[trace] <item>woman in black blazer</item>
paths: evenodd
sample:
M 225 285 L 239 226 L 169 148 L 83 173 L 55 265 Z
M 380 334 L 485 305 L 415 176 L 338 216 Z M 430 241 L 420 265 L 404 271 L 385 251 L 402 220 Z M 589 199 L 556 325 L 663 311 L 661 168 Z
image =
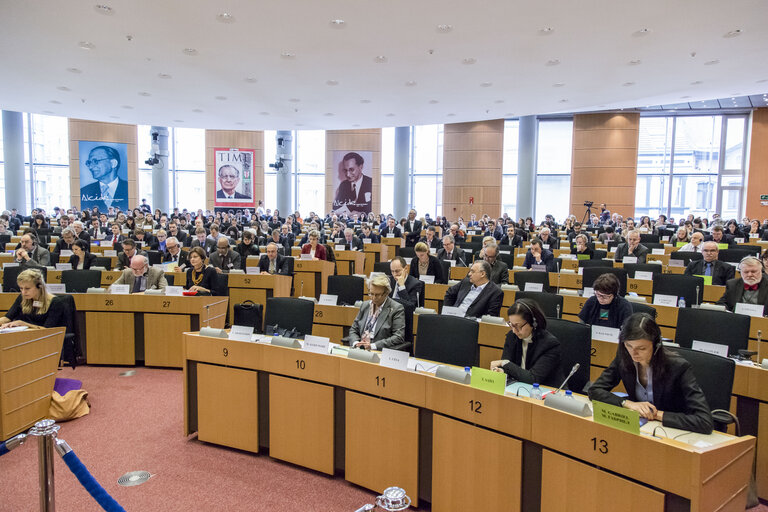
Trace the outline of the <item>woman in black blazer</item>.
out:
M 417 279 L 422 275 L 431 275 L 435 277 L 434 282 L 441 284 L 447 284 L 447 276 L 444 275 L 442 264 L 435 256 L 430 255 L 429 249 L 425 243 L 419 241 L 414 248 L 416 257 L 411 260 L 409 274 Z
M 501 360 L 491 361 L 490 370 L 506 373 L 509 379 L 530 384 L 537 383 L 551 387 L 558 387 L 564 380 L 561 368 L 561 353 L 559 340 L 546 330 L 546 318 L 537 303 L 531 299 L 519 299 L 508 308 L 508 324 L 511 328 L 506 337 Z M 525 359 L 522 358 L 525 345 Z
M 590 399 L 638 411 L 644 419 L 661 421 L 663 426 L 707 434 L 713 431 L 713 420 L 705 397 L 695 378 L 690 363 L 665 349 L 661 341 L 661 331 L 649 314 L 635 313 L 625 323 L 619 337 L 619 346 L 616 357 L 589 389 Z M 611 392 L 621 381 L 624 385 L 628 398 L 624 399 Z
M 88 269 L 93 265 L 96 259 L 96 256 L 88 251 L 89 248 L 87 243 L 83 239 L 78 239 L 73 243 L 72 248 L 73 253 L 70 257 L 70 262 L 73 270 Z M 83 266 L 79 267 L 81 260 Z
M 575 237 L 573 247 L 572 245 L 570 253 L 578 257 L 580 255 L 588 257 L 586 259 L 594 259 L 594 250 L 589 247 L 587 238 L 585 234 L 580 234 Z
M 198 292 L 199 295 L 212 295 L 214 290 L 217 278 L 217 273 L 214 267 L 206 265 L 207 257 L 204 250 L 200 246 L 191 248 L 188 255 L 189 267 L 186 273 L 186 284 L 185 289 Z

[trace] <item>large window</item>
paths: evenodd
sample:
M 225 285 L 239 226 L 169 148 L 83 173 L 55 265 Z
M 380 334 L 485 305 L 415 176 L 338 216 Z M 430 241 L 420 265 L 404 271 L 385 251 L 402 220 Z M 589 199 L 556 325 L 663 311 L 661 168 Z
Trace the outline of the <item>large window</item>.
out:
M 394 168 L 395 146 L 394 138 L 395 136 L 395 128 L 383 128 L 382 133 L 381 156 L 381 203 L 380 212 L 373 212 L 387 214 L 394 213 Z
M 537 171 L 536 186 L 535 219 L 539 221 L 543 220 L 545 215 L 552 214 L 558 222 L 562 222 L 570 213 L 570 186 L 573 132 L 573 120 L 539 120 L 538 128 Z
M 418 212 L 419 216 L 429 213 L 432 218 L 438 215 L 442 215 L 442 180 L 443 158 L 443 125 L 412 126 L 411 133 L 411 168 L 410 172 L 411 188 L 411 204 Z
M 321 215 L 325 212 L 325 162 L 326 158 L 325 145 L 325 130 L 304 130 L 294 132 L 295 154 L 296 166 L 294 176 L 295 182 L 294 189 L 295 195 L 293 203 L 302 216 L 306 217 L 311 211 Z
M 693 116 L 641 117 L 640 131 L 635 212 L 636 216 L 648 215 L 654 217 L 663 214 L 677 218 L 691 214 L 695 216 L 710 217 L 713 213 L 720 212 L 724 218 L 738 218 L 743 206 L 744 149 L 746 117 L 742 115 L 701 115 Z
M 502 185 L 502 213 L 507 213 L 511 218 L 516 218 L 517 196 L 518 152 L 519 146 L 519 120 L 506 120 L 504 125 L 503 144 Z
M 276 187 L 277 177 L 276 170 L 269 164 L 274 164 L 276 160 L 277 149 L 276 134 L 276 130 L 264 130 L 264 167 L 265 171 L 264 184 L 264 208 L 272 210 L 276 208 L 277 196 Z M 258 198 L 256 202 L 258 205 Z

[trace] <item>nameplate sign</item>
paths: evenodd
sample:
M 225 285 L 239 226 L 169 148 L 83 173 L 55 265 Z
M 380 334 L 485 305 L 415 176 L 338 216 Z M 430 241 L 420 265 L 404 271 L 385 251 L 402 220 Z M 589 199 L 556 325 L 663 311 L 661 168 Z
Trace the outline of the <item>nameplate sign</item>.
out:
M 229 340 L 241 341 L 250 342 L 253 332 L 254 328 L 250 326 L 233 325 L 228 335 Z
M 55 266 L 56 270 L 60 271 L 71 270 L 72 270 L 72 264 L 70 263 L 57 263 Z
M 257 266 L 253 266 L 249 267 L 246 267 L 246 274 L 260 274 L 260 268 Z
M 626 264 L 636 264 L 638 261 L 637 257 L 633 256 L 625 256 L 623 259 L 623 263 Z
M 73 254 L 74 253 L 70 250 L 63 250 L 60 252 L 60 256 L 63 257 L 71 257 Z
M 595 423 L 618 429 L 633 434 L 639 435 L 640 423 L 639 412 L 612 405 L 597 401 L 593 401 L 593 418 Z
M 183 287 L 181 286 L 166 286 L 165 291 L 165 295 L 168 296 L 183 296 Z
M 19 265 L 19 263 L 12 262 L 14 263 L 4 263 L 3 266 L 4 270 L 6 268 L 18 267 Z
M 301 254 L 300 259 L 303 260 L 312 260 L 313 258 L 311 254 L 307 253 L 305 254 Z
M 707 286 L 712 285 L 712 276 L 700 275 L 693 275 L 696 277 L 701 277 L 704 281 L 704 285 Z
M 717 246 L 719 250 L 721 250 L 728 249 L 729 245 L 726 243 L 718 243 Z
M 574 256 L 576 256 L 576 259 L 581 260 L 588 260 L 590 259 L 590 255 L 586 254 L 578 254 Z M 569 255 L 572 256 L 574 255 Z
M 325 354 L 329 354 L 329 347 L 330 339 L 326 337 L 315 336 L 311 335 L 305 335 L 303 345 L 303 350 L 314 353 Z
M 338 301 L 338 296 L 331 294 L 321 294 L 318 301 L 318 305 L 337 305 Z
M 595 340 L 613 343 L 618 343 L 620 330 L 621 329 L 608 327 L 604 326 L 592 325 L 591 330 L 591 338 Z
M 435 276 L 431 275 L 421 275 L 418 279 L 426 284 L 434 284 L 435 280 Z
M 432 246 L 429 250 L 430 254 L 436 254 L 437 250 L 436 248 L 432 248 Z
M 579 267 L 578 270 L 578 275 L 583 275 L 584 267 Z
M 386 238 L 395 238 L 394 234 L 390 233 L 386 235 Z
M 442 315 L 464 317 L 465 313 L 458 307 L 452 306 L 443 306 L 441 312 Z
M 594 291 L 592 287 L 585 287 L 583 288 L 582 297 L 587 298 L 591 297 L 594 295 Z
M 670 240 L 671 237 L 669 235 L 665 235 L 665 236 L 660 237 L 660 240 L 665 242 Z
M 745 239 L 743 238 L 734 238 L 734 242 L 738 244 L 741 244 L 745 242 Z
M 547 272 L 547 266 L 544 264 L 532 264 L 530 270 L 533 271 L 543 272 Z
M 470 383 L 471 387 L 490 392 L 503 395 L 505 391 L 506 383 L 506 374 L 503 372 L 498 372 L 473 366 L 472 370 Z
M 370 244 L 372 243 L 372 239 L 370 238 L 364 238 L 363 241 L 364 244 Z
M 636 271 L 635 273 L 635 277 L 633 278 L 640 280 L 653 280 L 653 272 L 649 271 Z
M 665 253 L 665 249 L 661 248 L 653 248 L 651 254 L 656 255 L 664 255 Z
M 526 282 L 524 289 L 525 292 L 542 292 L 543 290 L 543 283 Z
M 542 244 L 542 248 L 546 250 L 549 250 L 550 248 L 550 244 Z
M 728 346 L 726 345 L 708 342 L 697 340 L 692 340 L 692 349 L 706 353 L 717 355 L 723 357 L 728 357 Z
M 653 298 L 653 305 L 668 306 L 673 307 L 677 307 L 677 303 L 678 297 L 676 296 L 664 294 L 655 294 Z
M 117 251 L 115 250 L 105 250 L 103 251 L 104 257 L 116 257 L 117 255 Z
M 337 251 L 344 251 L 346 246 L 344 245 L 335 245 L 334 250 Z
M 114 294 L 125 294 L 125 295 L 129 294 L 129 285 L 125 284 L 112 284 L 109 289 L 109 293 Z
M 670 258 L 669 262 L 669 266 L 672 267 L 681 267 L 685 266 L 685 261 L 681 259 L 671 258 Z
M 406 351 L 395 350 L 387 348 L 383 348 L 379 365 L 386 367 L 404 371 L 407 371 L 408 367 L 409 353 Z
M 737 303 L 735 306 L 735 313 L 736 313 L 753 317 L 762 317 L 764 312 L 764 306 L 760 304 Z
M 66 292 L 66 285 L 64 284 L 47 284 L 46 287 L 49 293 L 54 294 L 65 294 Z
M 749 236 L 750 239 L 755 239 L 760 237 L 761 236 L 757 233 L 750 233 Z

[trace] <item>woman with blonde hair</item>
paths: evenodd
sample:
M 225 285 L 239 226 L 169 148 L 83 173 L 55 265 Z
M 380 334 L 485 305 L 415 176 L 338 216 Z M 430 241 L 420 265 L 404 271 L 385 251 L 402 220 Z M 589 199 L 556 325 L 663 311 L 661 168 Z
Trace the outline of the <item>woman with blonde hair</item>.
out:
M 448 280 L 448 276 L 444 275 L 442 264 L 436 257 L 430 254 L 428 246 L 422 242 L 418 242 L 414 248 L 416 257 L 411 260 L 409 274 L 417 279 L 424 275 L 429 275 L 434 276 L 434 283 L 446 284 Z
M 16 300 L 4 316 L 0 318 L 0 329 L 24 326 L 35 329 L 54 327 L 67 327 L 67 308 L 63 299 L 53 295 L 47 291 L 45 281 L 40 270 L 28 269 L 19 274 L 17 280 L 20 289 L 20 293 Z

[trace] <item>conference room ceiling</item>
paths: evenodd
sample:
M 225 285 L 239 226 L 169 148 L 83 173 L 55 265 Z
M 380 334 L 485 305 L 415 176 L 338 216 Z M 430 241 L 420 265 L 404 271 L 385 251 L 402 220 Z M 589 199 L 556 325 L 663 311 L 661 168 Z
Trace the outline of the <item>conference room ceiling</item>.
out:
M 439 0 L 287 0 L 276 2 L 233 0 L 105 0 L 105 4 L 78 0 L 0 1 L 0 108 L 104 121 L 218 129 L 342 129 L 461 122 L 536 114 L 593 111 L 688 103 L 717 98 L 763 94 L 768 88 L 768 1 L 740 0 L 725 3 L 713 0 L 649 1 L 593 0 L 447 2 Z

